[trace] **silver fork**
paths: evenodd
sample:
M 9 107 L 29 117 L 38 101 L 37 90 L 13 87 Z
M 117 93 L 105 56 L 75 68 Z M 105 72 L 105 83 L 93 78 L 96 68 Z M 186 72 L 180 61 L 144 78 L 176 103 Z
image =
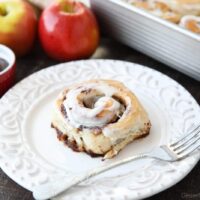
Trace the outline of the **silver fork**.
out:
M 164 161 L 171 162 L 178 161 L 185 158 L 193 152 L 200 147 L 200 123 L 199 125 L 192 129 L 187 135 L 180 138 L 180 139 L 173 143 L 168 145 L 163 145 L 159 147 L 157 147 L 150 152 L 142 154 L 135 155 L 116 162 L 103 166 L 100 167 L 90 171 L 73 177 L 72 179 L 66 178 L 68 180 L 63 179 L 53 183 L 49 183 L 38 186 L 34 188 L 33 193 L 34 198 L 40 200 L 48 199 L 56 196 L 60 194 L 73 186 L 74 186 L 94 176 L 116 167 L 133 161 L 134 160 L 144 158 L 151 158 L 158 159 Z

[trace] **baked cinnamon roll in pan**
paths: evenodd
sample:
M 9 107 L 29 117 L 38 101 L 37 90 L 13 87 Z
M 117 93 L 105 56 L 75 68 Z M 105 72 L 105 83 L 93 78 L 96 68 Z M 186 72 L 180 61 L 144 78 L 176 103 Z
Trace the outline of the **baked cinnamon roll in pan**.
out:
M 197 16 L 188 15 L 184 16 L 181 20 L 179 25 L 184 28 L 189 30 L 195 33 L 200 34 L 200 16 Z
M 52 121 L 52 127 L 56 130 L 58 139 L 66 144 L 75 151 L 85 152 L 93 156 L 103 156 L 105 159 L 113 157 L 128 144 L 134 140 L 145 136 L 149 134 L 151 125 L 150 121 L 146 112 L 135 95 L 120 82 L 112 80 L 90 80 L 66 88 L 58 97 L 55 104 Z
M 160 17 L 166 20 L 170 21 L 174 23 L 178 23 L 180 20 L 182 16 L 177 12 L 173 10 L 169 7 L 167 3 L 157 0 L 134 0 L 130 2 L 135 6 L 137 7 L 145 10 L 151 13 L 156 16 Z
M 200 15 L 200 0 L 159 0 L 162 1 L 168 4 L 172 10 L 173 10 L 181 14 L 182 16 L 187 15 Z

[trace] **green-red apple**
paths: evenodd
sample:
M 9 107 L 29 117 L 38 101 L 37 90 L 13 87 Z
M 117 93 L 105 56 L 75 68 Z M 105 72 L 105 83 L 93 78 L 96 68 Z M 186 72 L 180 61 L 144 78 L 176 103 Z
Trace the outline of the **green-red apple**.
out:
M 9 47 L 14 51 L 17 56 L 22 56 L 29 52 L 33 44 L 36 34 L 37 23 L 37 19 L 36 14 L 33 8 L 29 3 L 22 0 L 1 0 L 0 3 L 0 43 L 5 45 Z

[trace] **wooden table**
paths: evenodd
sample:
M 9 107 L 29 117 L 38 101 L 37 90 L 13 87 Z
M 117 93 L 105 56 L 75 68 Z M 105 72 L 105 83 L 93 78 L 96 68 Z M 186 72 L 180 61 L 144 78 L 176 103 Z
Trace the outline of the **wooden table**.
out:
M 92 58 L 115 59 L 128 61 L 137 63 L 145 65 L 160 71 L 165 74 L 174 79 L 186 88 L 192 95 L 197 101 L 200 105 L 200 83 L 175 70 L 172 69 L 167 66 L 156 61 L 128 47 L 108 38 L 103 38 L 98 49 Z M 200 199 L 200 171 L 199 173 L 200 161 L 189 175 L 185 178 L 179 183 L 167 190 L 156 195 L 152 197 L 148 198 L 148 200 L 172 200 L 187 199 L 191 199 L 195 200 Z M 16 82 L 39 70 L 58 63 L 48 58 L 42 50 L 38 43 L 36 43 L 31 53 L 25 57 L 18 59 L 17 63 Z M 28 191 L 15 183 L 0 170 L 0 200 L 32 200 L 33 198 L 31 192 Z

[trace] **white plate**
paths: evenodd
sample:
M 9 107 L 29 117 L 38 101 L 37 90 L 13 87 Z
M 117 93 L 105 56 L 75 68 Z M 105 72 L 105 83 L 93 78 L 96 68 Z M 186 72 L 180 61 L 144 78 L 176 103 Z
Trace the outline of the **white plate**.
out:
M 177 138 L 189 128 L 196 121 L 200 121 L 200 110 L 199 106 L 189 93 L 180 85 L 166 76 L 156 71 L 143 66 L 121 61 L 103 60 L 87 60 L 62 64 L 42 70 L 30 76 L 19 83 L 6 94 L 0 101 L 0 166 L 8 176 L 24 187 L 30 190 L 35 186 L 44 183 L 61 180 L 61 184 L 64 176 L 73 176 L 86 170 L 118 160 L 130 155 L 151 150 L 155 146 L 166 143 Z M 152 123 L 152 127 L 150 135 L 129 145 L 115 158 L 109 161 L 101 161 L 101 158 L 93 158 L 83 153 L 75 153 L 56 139 L 56 133 L 50 128 L 51 118 L 51 112 L 54 101 L 59 92 L 67 85 L 92 78 L 115 79 L 121 81 L 128 87 L 135 92 L 149 114 Z M 88 199 L 92 200 L 103 199 L 138 199 L 150 196 L 163 190 L 173 185 L 179 181 L 190 172 L 199 159 L 199 153 L 196 153 L 182 161 L 175 163 L 165 163 L 149 159 L 139 160 L 134 162 L 112 170 L 87 181 L 71 189 L 57 199 L 65 199 L 69 200 L 76 199 Z

